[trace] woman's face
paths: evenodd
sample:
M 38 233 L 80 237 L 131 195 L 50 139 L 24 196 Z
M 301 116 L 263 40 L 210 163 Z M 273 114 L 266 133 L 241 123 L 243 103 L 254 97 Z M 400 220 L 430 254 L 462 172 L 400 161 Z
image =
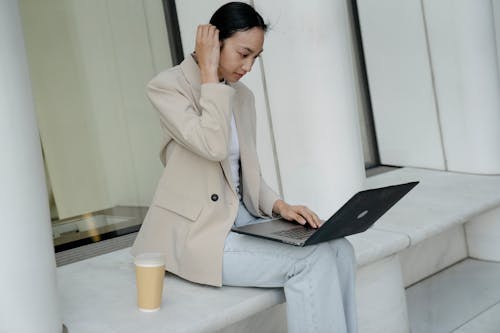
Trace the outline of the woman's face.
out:
M 220 56 L 218 72 L 219 79 L 224 79 L 229 82 L 236 82 L 242 78 L 246 73 L 250 71 L 256 58 L 258 57 L 263 50 L 264 32 L 260 27 L 255 27 L 248 30 L 237 32 L 223 41 Z

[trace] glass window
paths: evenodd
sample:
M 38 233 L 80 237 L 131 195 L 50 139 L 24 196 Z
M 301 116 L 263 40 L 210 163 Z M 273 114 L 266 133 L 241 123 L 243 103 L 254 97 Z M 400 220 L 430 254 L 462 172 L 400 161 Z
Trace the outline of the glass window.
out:
M 110 234 L 138 229 L 152 196 L 162 169 L 158 155 L 162 140 L 158 117 L 145 94 L 145 84 L 157 73 L 172 66 L 163 8 L 161 0 L 55 0 L 49 1 L 19 0 L 33 92 L 46 170 L 55 245 L 61 247 L 84 240 L 98 240 Z

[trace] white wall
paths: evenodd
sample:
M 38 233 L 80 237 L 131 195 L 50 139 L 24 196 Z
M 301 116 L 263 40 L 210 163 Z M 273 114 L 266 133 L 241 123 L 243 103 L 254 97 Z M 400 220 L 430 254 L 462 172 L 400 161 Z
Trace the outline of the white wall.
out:
M 359 0 L 359 6 L 361 27 L 381 162 L 385 164 L 422 167 L 453 171 L 486 174 L 500 174 L 500 83 L 498 34 L 499 30 L 499 1 L 483 0 L 472 1 L 466 0 L 411 0 L 407 1 L 389 0 Z
M 447 160 L 448 170 L 453 171 L 489 174 L 500 173 L 500 76 L 497 53 L 497 45 L 492 0 L 443 0 L 439 1 L 425 0 L 425 13 L 429 37 L 429 44 L 442 129 L 445 153 Z
M 391 165 L 402 165 L 440 169 L 445 169 L 445 161 L 442 146 L 438 116 L 435 99 L 422 9 L 420 0 L 358 0 L 358 6 L 362 37 L 374 118 L 381 163 Z
M 167 37 L 161 1 L 111 0 L 68 1 L 58 0 L 43 2 L 32 0 L 20 0 L 39 126 L 50 180 L 60 218 L 76 215 L 118 205 L 148 205 L 162 168 L 158 156 L 161 140 L 161 132 L 156 113 L 145 96 L 145 84 L 158 72 L 171 66 Z

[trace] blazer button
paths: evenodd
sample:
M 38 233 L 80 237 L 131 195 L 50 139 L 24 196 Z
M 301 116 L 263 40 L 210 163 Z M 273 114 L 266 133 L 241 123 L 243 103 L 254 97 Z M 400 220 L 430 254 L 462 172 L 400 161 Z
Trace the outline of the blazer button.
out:
M 215 202 L 219 199 L 218 195 L 216 194 L 212 194 L 211 196 L 211 200 Z

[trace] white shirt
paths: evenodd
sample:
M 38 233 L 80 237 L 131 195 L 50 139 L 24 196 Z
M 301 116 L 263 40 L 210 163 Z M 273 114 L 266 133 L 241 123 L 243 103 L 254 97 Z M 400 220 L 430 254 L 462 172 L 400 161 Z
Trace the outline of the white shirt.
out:
M 231 125 L 231 140 L 229 150 L 229 159 L 231 167 L 231 175 L 233 182 L 235 188 L 239 198 L 241 201 L 240 187 L 239 189 L 240 179 L 240 173 L 239 175 L 240 167 L 240 151 L 238 138 L 235 120 L 232 114 Z

